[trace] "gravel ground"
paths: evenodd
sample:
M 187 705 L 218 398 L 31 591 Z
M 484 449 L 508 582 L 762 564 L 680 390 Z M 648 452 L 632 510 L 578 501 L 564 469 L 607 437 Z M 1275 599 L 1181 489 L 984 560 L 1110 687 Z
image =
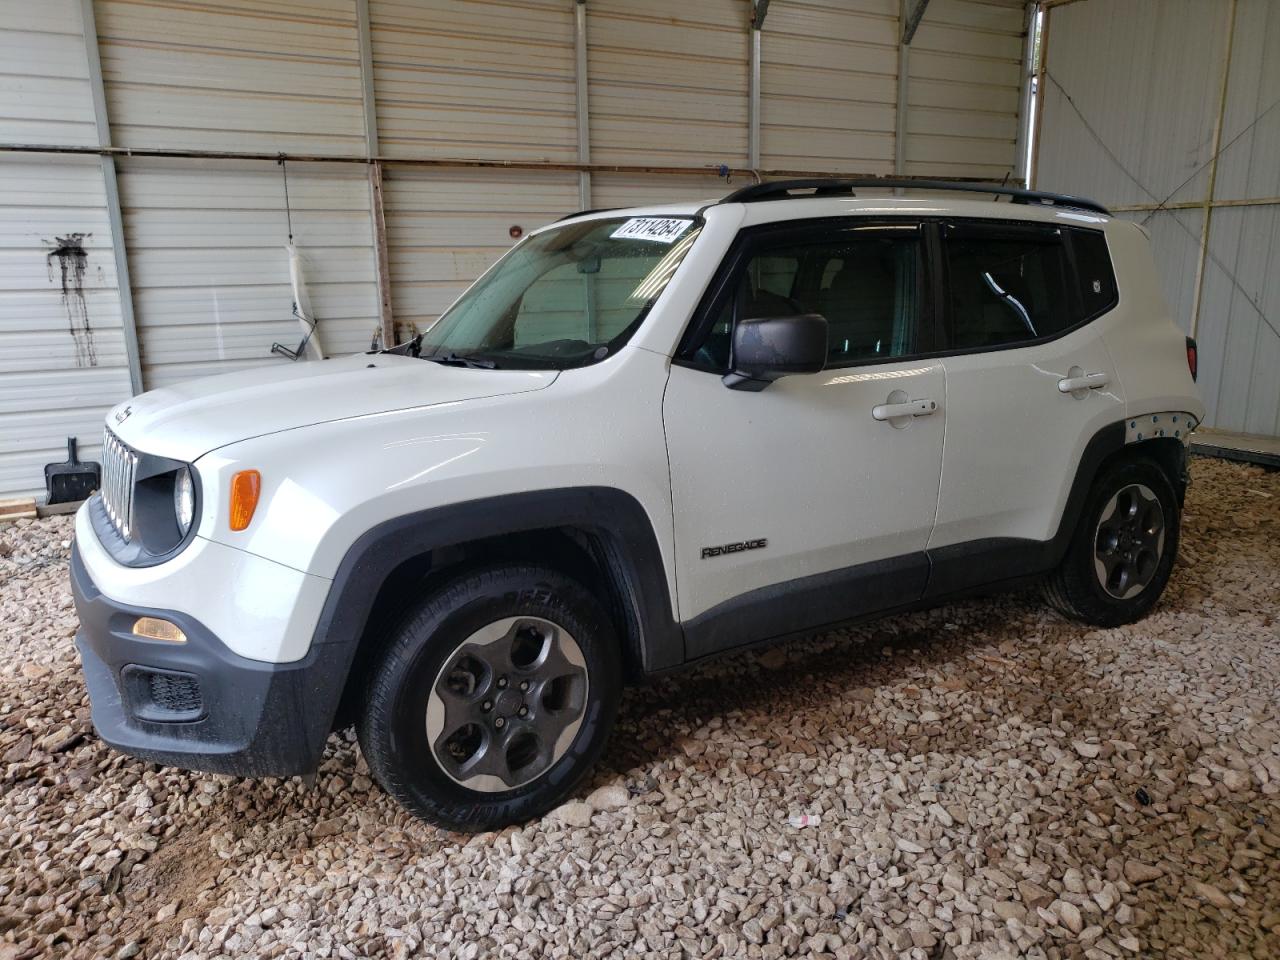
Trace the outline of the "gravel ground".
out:
M 296 781 L 246 781 L 168 771 L 113 754 L 95 739 L 71 641 L 77 623 L 65 580 L 69 518 L 0 526 L 0 823 L 8 840 L 0 856 L 0 957 L 584 957 L 626 953 L 670 957 L 1280 957 L 1280 473 L 1199 459 L 1185 517 L 1183 554 L 1163 603 L 1149 620 L 1127 629 L 1090 630 L 1048 614 L 1032 593 L 960 604 L 730 658 L 628 694 L 613 743 L 591 789 L 541 822 L 473 838 L 448 834 L 411 820 L 373 784 L 349 737 L 335 736 L 315 788 Z M 818 825 L 790 826 L 795 814 L 817 814 Z

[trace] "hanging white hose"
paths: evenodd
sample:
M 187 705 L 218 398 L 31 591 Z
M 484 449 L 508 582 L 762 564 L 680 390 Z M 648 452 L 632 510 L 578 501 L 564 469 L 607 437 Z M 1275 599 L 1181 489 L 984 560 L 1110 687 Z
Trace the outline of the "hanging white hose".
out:
M 285 244 L 289 259 L 290 276 L 294 301 L 305 345 L 304 352 L 307 359 L 322 359 L 324 355 L 306 287 L 301 254 L 293 243 Z

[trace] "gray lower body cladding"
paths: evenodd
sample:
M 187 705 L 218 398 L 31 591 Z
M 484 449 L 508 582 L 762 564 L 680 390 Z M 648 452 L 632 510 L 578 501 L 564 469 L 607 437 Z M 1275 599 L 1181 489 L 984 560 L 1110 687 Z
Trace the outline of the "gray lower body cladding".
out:
M 287 776 L 315 771 L 329 730 L 334 694 L 328 658 L 333 649 L 320 645 L 298 663 L 274 664 L 240 658 L 197 620 L 178 612 L 129 606 L 107 599 L 91 581 L 77 550 L 72 552 L 70 581 L 81 626 L 75 637 L 92 703 L 92 721 L 100 737 L 112 747 L 135 757 L 160 764 L 224 774 L 252 776 Z M 159 617 L 177 624 L 188 637 L 184 644 L 140 638 L 131 633 L 134 622 L 141 616 Z

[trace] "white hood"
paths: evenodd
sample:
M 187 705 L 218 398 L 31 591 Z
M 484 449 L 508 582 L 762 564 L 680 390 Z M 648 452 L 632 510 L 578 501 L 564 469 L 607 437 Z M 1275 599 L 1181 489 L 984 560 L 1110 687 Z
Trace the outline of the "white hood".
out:
M 547 387 L 556 379 L 557 371 L 494 370 L 444 366 L 430 361 L 392 354 L 354 356 L 335 360 L 296 362 L 200 379 L 144 393 L 111 409 L 106 424 L 126 443 L 139 450 L 189 462 L 210 451 L 233 442 L 318 423 L 385 412 L 527 392 Z

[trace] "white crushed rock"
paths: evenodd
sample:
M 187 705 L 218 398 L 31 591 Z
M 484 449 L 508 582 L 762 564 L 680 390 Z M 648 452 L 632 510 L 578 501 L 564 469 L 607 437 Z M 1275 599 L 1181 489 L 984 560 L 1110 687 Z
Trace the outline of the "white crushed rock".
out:
M 65 581 L 69 518 L 0 524 L 0 960 L 43 957 L 590 957 L 624 953 L 667 957 L 1094 958 L 1280 957 L 1280 474 L 1214 461 L 1195 461 L 1181 560 L 1164 602 L 1145 623 L 1113 630 L 1087 629 L 1049 614 L 1032 593 L 964 603 L 736 657 L 628 693 L 613 742 L 592 788 L 542 821 L 474 837 L 450 835 L 412 820 L 374 786 L 348 735 L 334 736 L 315 789 L 296 781 L 243 781 L 159 769 L 109 752 L 93 735 L 72 644 L 76 620 Z M 818 826 L 792 829 L 789 815 L 818 816 Z

